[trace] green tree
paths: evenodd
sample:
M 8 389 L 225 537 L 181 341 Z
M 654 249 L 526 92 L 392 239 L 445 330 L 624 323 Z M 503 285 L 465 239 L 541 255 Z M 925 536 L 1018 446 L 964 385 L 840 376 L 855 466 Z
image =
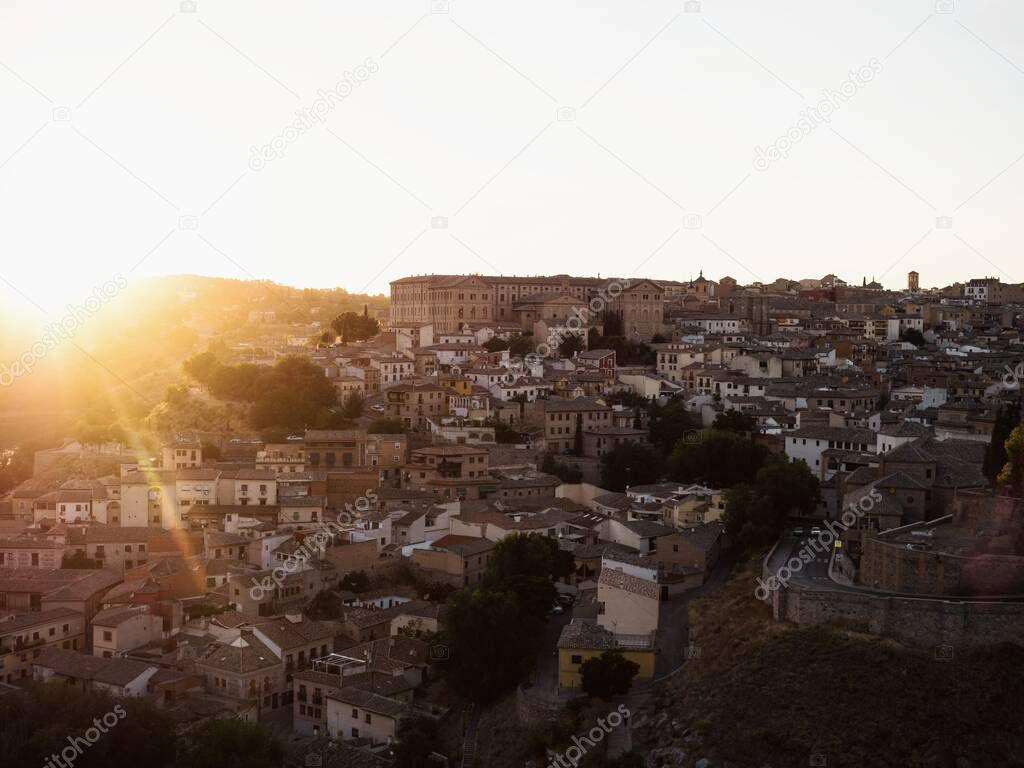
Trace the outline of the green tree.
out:
M 188 744 L 176 765 L 182 768 L 280 768 L 284 763 L 284 753 L 281 743 L 268 731 L 256 724 L 234 719 L 216 719 L 205 722 L 194 731 Z
M 772 455 L 759 470 L 752 482 L 742 482 L 729 489 L 726 494 L 726 511 L 724 520 L 727 535 L 741 547 L 748 548 L 763 546 L 777 539 L 784 529 L 788 516 L 808 516 L 814 512 L 820 500 L 820 483 L 803 461 L 790 462 L 784 456 Z
M 563 337 L 559 344 L 558 350 L 560 355 L 565 358 L 571 358 L 585 349 L 585 345 L 580 336 L 574 333 L 569 333 Z
M 177 747 L 172 719 L 148 701 L 140 699 L 115 699 L 104 692 L 86 691 L 57 682 L 42 684 L 30 681 L 19 690 L 10 691 L 0 697 L 0 762 L 5 768 L 37 768 L 51 762 L 51 755 L 59 755 L 77 738 L 91 743 L 78 756 L 64 760 L 78 768 L 133 768 L 140 765 L 156 768 L 166 768 L 174 763 Z M 90 729 L 96 731 L 95 720 L 105 723 L 104 731 L 95 741 L 89 738 Z M 111 717 L 116 717 L 116 724 L 110 725 Z
M 621 337 L 623 334 L 623 325 L 621 315 L 613 310 L 606 310 L 603 314 L 602 318 L 603 332 L 603 337 Z
M 341 410 L 341 414 L 344 418 L 351 419 L 359 418 L 363 413 L 365 402 L 364 397 L 358 392 L 352 392 L 346 397 Z
M 497 543 L 492 553 L 485 575 L 483 583 L 487 588 L 504 589 L 513 577 L 528 576 L 541 576 L 549 580 L 562 580 L 570 575 L 574 568 L 574 560 L 571 554 L 561 549 L 556 539 L 538 534 L 525 534 L 513 533 Z
M 254 402 L 257 398 L 257 386 L 265 371 L 258 366 L 250 363 L 244 363 L 236 366 L 218 365 L 212 372 L 208 387 L 210 393 L 219 399 L 248 402 Z
M 921 331 L 915 328 L 907 328 L 903 334 L 903 340 L 909 342 L 917 347 L 921 347 L 925 345 L 926 341 Z
M 173 385 L 166 388 L 164 399 L 166 403 L 173 405 L 183 405 L 188 401 L 189 395 L 188 387 L 184 385 Z
M 702 482 L 716 488 L 729 488 L 738 483 L 751 481 L 770 455 L 770 451 L 763 445 L 748 438 L 731 433 L 718 431 L 709 431 L 689 435 L 677 444 L 667 462 L 667 473 L 669 478 L 678 482 Z
M 369 578 L 365 571 L 359 570 L 347 573 L 339 582 L 339 588 L 343 590 L 347 590 L 357 594 L 367 591 L 370 585 Z
M 394 748 L 394 768 L 435 768 L 437 763 L 430 761 L 429 756 L 438 750 L 439 741 L 437 723 L 427 718 L 417 717 L 402 721 L 397 734 L 397 742 Z
M 372 421 L 367 428 L 368 434 L 403 434 L 405 430 L 401 419 L 396 417 L 381 417 Z
M 204 386 L 210 386 L 214 372 L 222 366 L 217 355 L 212 351 L 207 351 L 192 356 L 184 361 L 182 368 L 186 375 Z
M 992 484 L 996 483 L 999 474 L 1006 463 L 1007 457 L 1005 444 L 1013 430 L 1020 422 L 1020 399 L 1018 398 L 1012 401 L 999 403 L 997 414 L 990 441 L 985 453 L 983 465 L 983 472 Z
M 1014 496 L 1021 496 L 1024 484 L 1024 428 L 1016 426 L 1005 443 L 1005 449 L 1007 460 L 997 479 L 999 483 L 1007 487 Z
M 362 315 L 352 312 L 346 312 L 339 315 L 331 322 L 332 327 L 341 338 L 342 343 L 346 343 L 368 339 L 374 337 L 379 333 L 379 324 L 375 319 L 368 317 L 366 309 Z
M 701 428 L 700 420 L 696 414 L 687 410 L 684 402 L 680 399 L 673 399 L 664 406 L 650 405 L 651 416 L 649 429 L 651 442 L 662 456 L 668 456 L 677 445 L 686 437 L 695 435 Z
M 322 369 L 305 358 L 290 356 L 282 359 L 262 375 L 254 387 L 255 401 L 251 413 L 251 418 L 255 427 L 261 429 L 275 426 L 298 431 L 312 424 L 317 424 L 323 413 L 337 404 L 337 394 L 335 388 L 324 375 Z
M 509 349 L 512 357 L 523 358 L 535 351 L 535 345 L 532 335 L 526 334 L 516 334 L 511 337 Z
M 438 581 L 429 581 L 431 582 L 420 583 L 417 587 L 417 594 L 420 599 L 443 603 L 447 601 L 459 589 L 453 585 L 446 582 Z
M 589 695 L 605 700 L 628 693 L 634 676 L 639 672 L 639 665 L 625 658 L 621 650 L 607 650 L 599 656 L 589 658 L 580 665 L 580 671 L 582 678 L 582 688 Z
M 543 636 L 541 619 L 524 613 L 516 595 L 510 592 L 485 589 L 464 589 L 454 595 L 444 619 L 444 625 L 450 660 L 446 665 L 446 672 L 456 690 L 479 703 L 488 703 L 498 698 L 522 680 L 532 667 Z
M 541 471 L 558 477 L 563 483 L 570 484 L 576 484 L 581 482 L 583 478 L 582 471 L 576 467 L 565 464 L 556 460 L 555 456 L 550 453 L 545 453 L 541 466 Z
M 614 492 L 624 492 L 627 487 L 657 482 L 661 474 L 661 459 L 653 449 L 646 445 L 631 443 L 622 443 L 601 457 L 601 484 L 604 489 Z
M 492 353 L 504 351 L 510 349 L 510 343 L 502 338 L 496 336 L 487 340 L 483 345 L 483 346 L 487 351 Z
M 637 365 L 650 366 L 657 363 L 657 353 L 646 344 L 632 339 L 628 339 L 620 335 L 606 334 L 595 340 L 591 348 L 610 349 L 616 351 L 616 360 L 618 365 Z
M 722 412 L 717 415 L 713 424 L 713 429 L 741 434 L 749 435 L 757 429 L 757 423 L 755 418 L 738 410 L 731 410 Z

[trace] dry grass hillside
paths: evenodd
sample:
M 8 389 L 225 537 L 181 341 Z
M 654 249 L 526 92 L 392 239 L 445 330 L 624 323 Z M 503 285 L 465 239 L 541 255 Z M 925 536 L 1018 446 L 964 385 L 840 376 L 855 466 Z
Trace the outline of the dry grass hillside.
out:
M 669 718 L 649 735 L 652 747 L 677 748 L 687 755 L 679 764 L 691 765 L 700 757 L 711 757 L 713 767 L 731 764 L 739 768 L 822 765 L 828 768 L 933 766 L 937 768 L 968 768 L 1024 766 L 1024 647 L 1006 646 L 956 653 L 954 660 L 942 661 L 934 651 L 915 648 L 841 627 L 803 629 L 771 621 L 769 609 L 752 596 L 756 568 L 750 564 L 714 595 L 695 601 L 691 608 L 692 639 L 701 652 L 662 692 L 659 709 Z
M 190 432 L 246 432 L 250 429 L 245 405 L 223 402 L 191 396 L 183 402 L 162 402 L 155 406 L 145 418 L 143 423 L 148 430 L 161 435 L 169 435 Z

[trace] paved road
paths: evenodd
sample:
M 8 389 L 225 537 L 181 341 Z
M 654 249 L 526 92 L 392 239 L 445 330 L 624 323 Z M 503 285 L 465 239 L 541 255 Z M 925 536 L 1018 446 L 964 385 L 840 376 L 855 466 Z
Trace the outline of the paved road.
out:
M 659 627 L 656 639 L 658 654 L 656 663 L 655 678 L 660 679 L 678 670 L 692 654 L 700 649 L 690 649 L 688 614 L 689 604 L 692 600 L 706 595 L 719 589 L 727 580 L 732 571 L 737 559 L 735 555 L 722 555 L 708 579 L 700 588 L 662 602 L 660 612 Z
M 768 562 L 769 573 L 774 574 L 792 558 L 799 558 L 801 551 L 805 550 L 814 556 L 810 563 L 805 563 L 799 571 L 794 571 L 789 583 L 807 589 L 823 591 L 859 593 L 884 597 L 895 597 L 962 602 L 1024 602 L 1024 596 L 1017 595 L 1007 596 L 967 596 L 929 595 L 917 593 L 904 593 L 872 588 L 858 584 L 848 585 L 833 580 L 829 574 L 829 565 L 833 550 L 820 554 L 807 544 L 807 537 L 796 537 L 790 531 L 783 535 Z
M 812 588 L 850 589 L 833 581 L 829 575 L 829 566 L 832 549 L 819 546 L 823 551 L 819 552 L 809 543 L 810 536 L 797 537 L 788 531 L 780 540 L 779 544 L 769 561 L 769 572 L 774 574 L 793 558 L 800 560 L 800 553 L 804 552 L 813 558 L 810 562 L 804 563 L 801 569 L 794 572 L 789 582 Z
M 480 708 L 474 704 L 470 708 L 467 726 L 463 744 L 463 752 L 461 768 L 473 768 L 476 761 L 477 739 L 478 729 L 481 715 Z

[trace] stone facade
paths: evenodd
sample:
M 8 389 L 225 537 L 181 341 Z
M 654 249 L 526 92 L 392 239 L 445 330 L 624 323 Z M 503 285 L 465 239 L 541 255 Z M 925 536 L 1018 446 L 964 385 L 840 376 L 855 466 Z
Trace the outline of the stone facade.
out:
M 892 636 L 919 646 L 938 649 L 944 646 L 958 647 L 1007 643 L 1024 644 L 1024 604 L 1015 602 L 961 602 L 946 600 L 884 597 L 852 592 L 829 592 L 796 588 L 784 588 L 774 592 L 772 599 L 774 617 L 778 620 L 788 620 L 802 627 L 830 623 L 849 624 L 866 629 L 874 634 Z
M 1024 594 L 1024 558 L 1019 551 L 1021 521 L 1024 517 L 1024 505 L 1019 499 L 992 496 L 984 493 L 961 493 L 953 500 L 953 514 L 930 523 L 919 523 L 864 537 L 859 577 L 862 584 L 872 588 L 902 593 L 956 596 L 1000 596 Z
M 532 328 L 532 323 L 546 316 L 561 318 L 571 314 L 574 308 L 590 307 L 589 320 L 601 321 L 599 315 L 607 311 L 617 314 L 622 322 L 622 333 L 629 337 L 647 340 L 664 330 L 664 287 L 657 282 L 645 279 L 623 280 L 561 275 L 547 277 L 423 275 L 403 278 L 391 283 L 391 324 L 432 323 L 437 333 L 452 333 L 460 330 L 463 325 L 475 322 L 517 323 L 525 329 Z

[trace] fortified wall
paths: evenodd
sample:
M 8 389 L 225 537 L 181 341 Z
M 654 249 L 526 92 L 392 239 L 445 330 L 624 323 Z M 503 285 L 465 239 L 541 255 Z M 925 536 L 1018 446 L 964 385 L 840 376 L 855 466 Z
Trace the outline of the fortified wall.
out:
M 1005 642 L 1024 644 L 1024 602 L 968 602 L 930 599 L 885 597 L 853 592 L 807 590 L 799 587 L 789 587 L 774 591 L 772 599 L 775 620 L 791 621 L 801 627 L 829 623 L 847 624 L 880 635 L 891 636 L 922 647 L 987 645 Z

